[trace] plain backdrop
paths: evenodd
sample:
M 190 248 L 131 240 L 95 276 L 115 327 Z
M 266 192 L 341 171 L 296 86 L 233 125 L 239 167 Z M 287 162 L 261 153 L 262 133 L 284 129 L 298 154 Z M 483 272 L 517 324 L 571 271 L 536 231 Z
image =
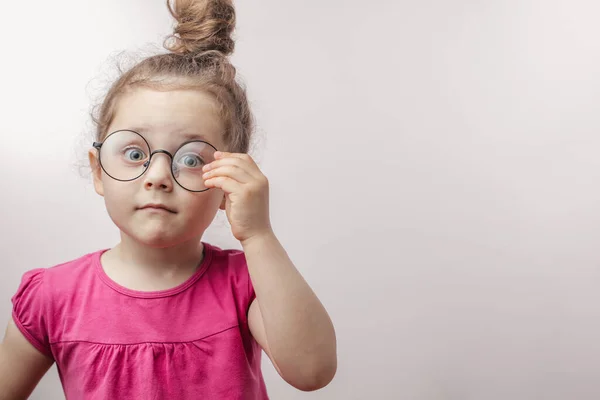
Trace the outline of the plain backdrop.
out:
M 568 0 L 275 1 L 237 1 L 238 25 L 234 62 L 248 88 L 258 125 L 254 155 L 271 183 L 271 217 L 277 235 L 331 314 L 338 335 L 339 367 L 335 380 L 322 391 L 303 394 L 285 383 L 265 359 L 264 374 L 272 399 L 581 400 L 600 398 L 600 134 L 600 49 L 597 1 Z M 121 50 L 145 55 L 149 44 L 159 46 L 173 24 L 163 1 L 133 0 L 4 1 L 0 15 L 0 123 L 2 150 L 0 154 L 0 254 L 0 321 L 10 319 L 11 299 L 25 270 L 54 265 L 117 243 L 118 234 L 84 170 L 78 168 L 91 144 L 90 108 L 105 91 Z M 224 216 L 220 214 L 204 239 L 222 247 L 237 247 Z M 30 398 L 49 400 L 65 398 L 54 367 Z

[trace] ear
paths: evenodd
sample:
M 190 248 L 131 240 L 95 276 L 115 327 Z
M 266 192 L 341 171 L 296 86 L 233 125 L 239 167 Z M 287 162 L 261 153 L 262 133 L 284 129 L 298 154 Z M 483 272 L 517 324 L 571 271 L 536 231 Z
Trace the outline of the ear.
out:
M 101 179 L 102 171 L 99 160 L 98 155 L 98 150 L 94 148 L 89 150 L 88 154 L 91 170 L 92 168 L 93 182 L 95 190 L 100 196 L 104 196 L 103 184 Z

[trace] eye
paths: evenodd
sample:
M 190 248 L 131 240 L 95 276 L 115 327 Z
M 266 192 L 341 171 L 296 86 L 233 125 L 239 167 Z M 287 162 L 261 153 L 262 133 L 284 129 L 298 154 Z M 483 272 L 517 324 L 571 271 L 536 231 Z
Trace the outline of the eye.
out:
M 136 162 L 144 160 L 146 156 L 144 152 L 138 148 L 127 148 L 129 149 L 125 149 L 124 153 L 127 160 Z
M 202 158 L 195 154 L 183 154 L 177 161 L 177 163 L 187 168 L 196 168 L 204 165 L 204 161 Z

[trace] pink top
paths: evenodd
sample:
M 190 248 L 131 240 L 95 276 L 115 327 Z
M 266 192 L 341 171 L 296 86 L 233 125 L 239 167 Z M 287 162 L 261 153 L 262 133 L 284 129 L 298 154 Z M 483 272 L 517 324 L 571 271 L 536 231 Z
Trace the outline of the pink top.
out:
M 268 399 L 261 371 L 261 349 L 250 333 L 246 313 L 255 296 L 243 252 L 236 250 L 226 250 L 204 243 L 205 256 L 195 274 L 183 284 L 168 290 L 149 292 L 134 291 L 118 285 L 107 276 L 100 263 L 101 250 L 52 268 L 31 270 L 23 275 L 21 284 L 13 299 L 13 317 L 21 332 L 38 350 L 55 359 L 67 400 L 120 399 Z

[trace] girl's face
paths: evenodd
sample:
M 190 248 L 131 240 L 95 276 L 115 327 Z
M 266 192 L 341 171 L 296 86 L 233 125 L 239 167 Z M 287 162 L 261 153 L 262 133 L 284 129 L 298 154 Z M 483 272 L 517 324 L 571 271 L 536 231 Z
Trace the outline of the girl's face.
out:
M 223 204 L 224 192 L 214 188 L 203 192 L 190 192 L 177 185 L 171 172 L 171 160 L 167 154 L 157 153 L 152 156 L 150 165 L 143 175 L 133 181 L 117 181 L 106 174 L 98 164 L 98 150 L 92 149 L 89 153 L 94 179 L 94 186 L 97 193 L 104 197 L 108 214 L 122 232 L 140 243 L 153 247 L 168 247 L 192 240 L 199 240 L 205 230 L 213 220 L 218 209 Z M 199 90 L 180 90 L 160 91 L 147 88 L 136 88 L 122 95 L 118 101 L 114 118 L 108 130 L 109 134 L 118 130 L 130 130 L 140 133 L 148 142 L 152 151 L 163 149 L 174 155 L 179 146 L 187 141 L 197 139 L 208 142 L 219 150 L 225 150 L 222 140 L 224 126 L 218 114 L 215 101 L 207 94 Z M 145 207 L 150 204 L 163 205 L 171 211 Z

